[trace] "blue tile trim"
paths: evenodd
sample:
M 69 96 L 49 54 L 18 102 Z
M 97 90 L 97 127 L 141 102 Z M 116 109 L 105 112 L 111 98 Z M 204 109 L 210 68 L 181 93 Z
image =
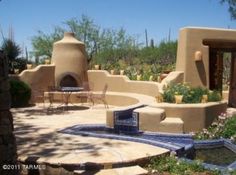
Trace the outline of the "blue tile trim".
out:
M 119 111 L 114 111 L 113 115 L 114 124 L 114 128 L 115 132 L 120 133 L 132 133 L 134 134 L 139 132 L 139 115 L 138 113 L 134 113 L 133 111 L 138 108 L 144 107 L 144 105 L 138 105 L 140 106 L 131 107 L 127 109 L 117 110 Z
M 197 149 L 202 148 L 213 148 L 221 146 L 225 146 L 230 149 L 236 153 L 236 145 L 231 143 L 230 140 L 224 139 L 196 141 L 192 140 L 192 135 L 188 134 L 167 134 L 155 132 L 143 132 L 140 134 L 132 135 L 128 135 L 122 134 L 118 135 L 113 133 L 112 134 L 113 128 L 108 128 L 102 124 L 84 124 L 80 125 L 77 125 L 60 130 L 61 133 L 77 135 L 88 136 L 100 138 L 104 138 L 129 141 L 143 143 L 168 149 L 172 151 L 176 151 L 178 156 L 184 155 L 188 150 L 192 151 L 193 147 Z M 230 168 L 236 171 L 236 161 L 231 164 L 225 167 L 203 163 L 203 166 L 208 169 L 218 169 L 223 172 Z M 112 131 L 108 134 L 100 134 L 93 131 Z M 188 161 L 192 161 L 192 160 L 184 158 L 180 158 Z
M 145 133 L 147 132 L 142 132 L 142 134 L 132 135 L 128 135 L 122 134 L 118 135 L 113 133 L 105 134 L 101 134 L 94 132 L 90 132 L 98 130 L 101 131 L 108 130 L 112 131 L 112 129 L 110 128 L 105 127 L 105 125 L 77 125 L 58 131 L 60 132 L 68 134 L 80 135 L 84 136 L 88 136 L 102 138 L 114 139 L 121 140 L 130 141 L 148 144 L 168 149 L 172 151 L 176 151 L 179 154 L 183 154 L 184 151 L 193 147 L 193 143 L 192 138 L 188 135 L 186 136 L 182 134 L 178 136 L 177 134 L 172 135 L 172 138 L 170 134 L 165 135 L 152 132 Z

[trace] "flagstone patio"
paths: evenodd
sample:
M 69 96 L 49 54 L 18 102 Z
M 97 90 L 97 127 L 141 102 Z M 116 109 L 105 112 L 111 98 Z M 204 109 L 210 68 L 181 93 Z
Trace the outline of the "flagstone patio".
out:
M 48 114 L 41 103 L 40 105 L 26 108 L 17 108 L 11 109 L 14 116 L 15 135 L 16 135 L 18 155 L 18 159 L 23 162 L 28 161 L 36 162 L 37 164 L 56 165 L 58 166 L 63 165 L 75 167 L 77 166 L 81 167 L 87 163 L 100 165 L 104 168 L 111 168 L 112 165 L 116 164 L 129 163 L 146 159 L 153 156 L 157 156 L 168 152 L 169 150 L 162 148 L 145 144 L 133 142 L 108 139 L 88 137 L 84 136 L 64 134 L 58 132 L 58 131 L 68 127 L 80 124 L 105 124 L 106 120 L 106 110 L 103 105 L 97 105 L 91 108 L 78 108 L 75 110 L 61 111 L 55 111 Z

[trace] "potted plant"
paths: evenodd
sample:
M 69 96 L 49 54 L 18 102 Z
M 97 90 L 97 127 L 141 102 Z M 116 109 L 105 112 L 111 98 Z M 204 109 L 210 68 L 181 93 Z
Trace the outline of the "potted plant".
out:
M 205 94 L 203 95 L 202 96 L 201 103 L 207 103 L 208 101 L 208 96 L 209 95 Z
M 115 74 L 115 70 L 113 68 L 111 71 L 110 69 L 110 74 L 113 75 Z
M 156 98 L 157 103 L 162 103 L 163 102 L 163 98 L 162 94 L 158 94 L 155 98 Z
M 19 74 L 19 69 L 14 69 L 14 73 L 17 74 Z
M 174 97 L 175 97 L 175 103 L 177 104 L 181 104 L 183 100 L 183 95 L 176 93 Z
M 149 81 L 153 81 L 153 76 L 151 75 L 150 74 Z
M 142 76 L 143 75 L 139 74 L 137 76 L 137 80 L 140 81 Z
M 45 64 L 48 64 L 46 65 L 50 64 L 50 59 L 48 58 L 44 60 Z
M 26 65 L 27 69 L 32 69 L 32 63 L 31 65 L 30 63 Z
M 101 65 L 98 64 L 94 65 L 95 70 L 99 70 L 100 66 Z
M 122 70 L 124 69 L 120 70 L 120 75 L 124 75 L 124 70 Z

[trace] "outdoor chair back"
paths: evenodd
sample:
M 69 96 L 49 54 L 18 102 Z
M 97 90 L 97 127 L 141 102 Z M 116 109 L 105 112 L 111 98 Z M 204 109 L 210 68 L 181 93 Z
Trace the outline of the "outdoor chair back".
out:
M 83 91 L 78 94 L 77 97 L 78 98 L 80 99 L 81 103 L 82 103 L 87 100 L 88 100 L 92 99 L 90 97 L 92 93 L 93 85 L 93 83 L 91 82 L 83 82 L 83 86 L 82 84 L 83 88 Z
M 94 106 L 95 101 L 102 101 L 104 103 L 105 107 L 105 108 L 109 108 L 108 104 L 106 100 L 106 93 L 108 89 L 108 85 L 106 83 L 101 94 L 96 94 L 92 93 L 90 96 L 90 98 Z
M 42 88 L 32 88 L 32 91 L 33 103 L 37 103 L 36 104 L 39 102 L 43 102 L 43 106 L 45 106 L 44 102 L 45 100 L 44 91 L 46 91 Z

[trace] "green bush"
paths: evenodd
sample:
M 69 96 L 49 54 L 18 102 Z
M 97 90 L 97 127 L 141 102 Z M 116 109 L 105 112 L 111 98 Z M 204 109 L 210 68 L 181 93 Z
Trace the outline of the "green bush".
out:
M 197 88 L 191 88 L 188 95 L 187 93 L 185 97 L 184 95 L 183 101 L 186 103 L 200 103 L 202 99 L 203 94 L 204 95 L 207 95 L 208 94 L 208 90 L 200 87 L 195 87 Z
M 211 125 L 208 129 L 203 129 L 203 131 L 196 133 L 194 137 L 196 139 L 202 140 L 205 139 L 213 139 L 226 138 L 231 139 L 235 144 L 236 140 L 236 115 L 231 117 L 227 116 L 227 114 L 223 113 L 222 114 L 218 116 L 218 117 Z
M 221 96 L 219 92 L 217 91 L 215 91 L 209 92 L 209 90 L 205 88 L 199 87 L 191 87 L 187 84 L 183 83 L 179 83 L 177 84 L 169 85 L 164 89 L 163 98 L 164 102 L 173 103 L 175 103 L 175 95 L 183 95 L 183 99 L 182 102 L 185 103 L 201 103 L 202 97 L 204 95 L 208 95 L 208 101 L 211 102 L 215 101 L 219 101 L 221 100 Z
M 169 85 L 165 88 L 163 96 L 164 102 L 174 103 L 175 101 L 175 95 L 183 95 L 183 103 L 186 99 L 186 98 L 190 91 L 190 87 L 186 84 L 185 84 L 177 83 L 179 84 Z
M 226 119 L 225 125 L 224 126 L 224 130 L 222 132 L 222 137 L 227 138 L 231 138 L 232 136 L 236 136 L 236 116 L 233 116 L 233 117 Z
M 14 80 L 10 80 L 10 85 L 11 101 L 11 107 L 23 107 L 28 105 L 31 95 L 31 90 L 29 86 L 25 83 L 21 81 Z
M 213 91 L 208 93 L 208 100 L 209 102 L 213 102 L 220 101 L 222 99 L 221 95 L 219 91 L 213 90 Z
M 192 163 L 180 160 L 175 157 L 171 156 L 162 156 L 155 158 L 151 159 L 151 163 L 148 165 L 148 169 L 150 173 L 164 175 L 164 174 L 177 175 L 187 175 L 199 173 L 205 173 L 209 175 L 216 175 L 221 174 L 217 171 L 213 171 L 207 170 L 202 166 L 200 161 L 196 161 L 192 162 Z

